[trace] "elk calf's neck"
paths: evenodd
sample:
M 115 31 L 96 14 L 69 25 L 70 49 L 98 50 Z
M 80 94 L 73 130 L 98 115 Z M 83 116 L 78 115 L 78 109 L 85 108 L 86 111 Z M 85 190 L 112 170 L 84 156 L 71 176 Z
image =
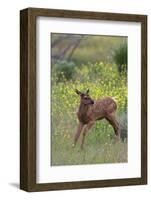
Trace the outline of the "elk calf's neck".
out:
M 81 123 L 86 124 L 91 120 L 91 116 L 89 114 L 91 107 L 91 105 L 86 105 L 82 103 L 80 103 L 79 109 L 77 113 L 78 118 Z

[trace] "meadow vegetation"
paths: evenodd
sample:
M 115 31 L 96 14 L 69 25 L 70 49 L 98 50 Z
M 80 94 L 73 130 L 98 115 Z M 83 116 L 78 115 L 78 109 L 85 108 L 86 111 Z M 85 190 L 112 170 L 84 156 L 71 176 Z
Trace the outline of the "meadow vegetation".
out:
M 127 162 L 127 92 L 127 70 L 123 70 L 119 72 L 118 66 L 114 59 L 107 62 L 103 59 L 90 61 L 92 60 L 90 59 L 86 62 L 80 61 L 80 54 L 78 54 L 84 47 L 84 43 L 82 47 L 78 47 L 74 54 L 74 59 L 67 60 L 64 57 L 58 61 L 52 62 L 51 77 L 51 165 L 65 165 L 86 164 L 109 163 L 116 163 Z M 86 91 L 89 87 L 91 99 L 98 99 L 105 96 L 111 96 L 116 99 L 118 106 L 117 114 L 122 130 L 122 139 L 118 144 L 115 140 L 114 130 L 106 120 L 97 121 L 95 125 L 88 133 L 85 140 L 85 149 L 81 151 L 79 142 L 75 148 L 72 148 L 73 138 L 78 122 L 76 114 L 80 100 L 75 92 L 75 88 L 81 91 Z M 117 42 L 114 40 L 115 36 L 108 46 L 108 52 L 106 46 L 106 52 L 104 56 L 112 57 L 112 52 L 108 53 L 113 45 L 117 46 Z M 59 47 L 54 47 L 55 52 L 59 51 Z M 109 44 L 104 42 L 104 47 Z M 89 43 L 93 42 L 89 38 Z M 98 47 L 98 41 L 92 45 L 97 44 Z M 74 61 L 79 58 L 78 62 Z M 118 45 L 120 42 L 118 39 Z M 86 43 L 85 46 L 89 44 Z

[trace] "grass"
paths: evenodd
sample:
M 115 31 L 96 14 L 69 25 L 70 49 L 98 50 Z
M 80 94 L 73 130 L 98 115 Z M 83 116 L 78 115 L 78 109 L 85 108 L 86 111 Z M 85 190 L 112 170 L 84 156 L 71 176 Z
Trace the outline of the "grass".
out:
M 89 139 L 88 137 L 86 141 L 84 150 L 81 150 L 79 145 L 73 148 L 71 145 L 72 143 L 72 138 L 69 137 L 63 138 L 64 139 L 57 137 L 51 139 L 53 139 L 52 156 L 53 154 L 52 161 L 53 165 L 72 165 L 77 164 L 75 165 L 86 164 L 91 164 L 112 163 L 120 163 L 127 162 L 127 142 L 118 142 L 118 143 L 113 140 L 108 143 L 102 144 L 104 143 L 99 142 L 92 144 Z M 60 143 L 58 146 L 58 141 L 60 141 Z
M 72 79 L 68 80 L 65 78 L 63 72 L 61 77 L 59 73 L 59 81 L 57 74 L 53 70 L 52 79 L 52 83 L 51 100 L 52 104 L 51 117 L 52 121 L 51 122 L 51 165 L 67 165 L 86 164 L 109 163 L 118 163 L 127 162 L 127 93 L 127 78 L 126 73 L 119 75 L 116 65 L 100 63 L 93 64 L 89 63 L 89 64 L 78 67 L 75 68 L 74 76 Z M 79 90 L 86 91 L 86 89 L 90 88 L 90 95 L 93 99 L 97 99 L 106 96 L 111 96 L 117 99 L 118 106 L 118 110 L 117 114 L 122 128 L 122 132 L 124 136 L 123 141 L 116 143 L 115 141 L 115 137 L 113 128 L 104 120 L 98 121 L 90 132 L 86 136 L 85 143 L 85 147 L 84 151 L 81 150 L 79 145 L 80 141 L 75 148 L 72 148 L 73 139 L 76 129 L 78 121 L 76 115 L 76 111 L 79 105 L 79 98 L 76 94 L 75 91 L 76 87 Z

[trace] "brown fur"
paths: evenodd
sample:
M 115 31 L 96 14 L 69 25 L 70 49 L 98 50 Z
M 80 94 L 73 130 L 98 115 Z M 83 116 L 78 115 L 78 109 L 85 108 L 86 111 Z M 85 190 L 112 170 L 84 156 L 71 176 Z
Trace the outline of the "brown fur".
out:
M 78 139 L 83 129 L 83 135 L 81 144 L 81 148 L 83 148 L 83 147 L 85 136 L 87 132 L 95 123 L 95 121 L 100 120 L 105 118 L 112 126 L 119 141 L 120 137 L 120 126 L 116 118 L 115 111 L 116 113 L 117 108 L 117 104 L 115 100 L 111 97 L 105 97 L 101 99 L 97 100 L 93 100 L 89 95 L 89 91 L 88 89 L 86 93 L 79 92 L 81 91 L 76 90 L 76 92 L 80 97 L 80 105 L 78 110 L 77 115 L 79 121 L 79 125 L 78 126 L 77 131 L 74 137 L 74 142 L 73 146 L 75 146 Z

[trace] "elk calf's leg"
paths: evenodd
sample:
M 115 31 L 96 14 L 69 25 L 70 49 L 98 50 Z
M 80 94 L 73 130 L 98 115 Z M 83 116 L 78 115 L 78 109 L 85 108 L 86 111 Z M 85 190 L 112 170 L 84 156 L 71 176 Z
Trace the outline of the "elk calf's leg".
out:
M 84 142 L 86 133 L 91 129 L 95 122 L 91 122 L 87 124 L 84 128 L 82 136 L 81 145 L 81 149 L 83 149 Z
M 74 137 L 74 139 L 73 148 L 75 146 L 80 135 L 84 125 L 81 123 L 79 123 L 77 129 L 76 133 Z
M 112 126 L 115 132 L 116 137 L 117 135 L 117 139 L 119 142 L 121 134 L 121 130 L 120 125 L 116 118 L 115 113 L 114 115 L 112 114 L 113 115 L 108 115 L 106 118 L 107 120 Z
M 116 121 L 118 129 L 117 127 L 117 140 L 120 141 L 121 137 L 121 129 L 120 125 L 118 121 Z

